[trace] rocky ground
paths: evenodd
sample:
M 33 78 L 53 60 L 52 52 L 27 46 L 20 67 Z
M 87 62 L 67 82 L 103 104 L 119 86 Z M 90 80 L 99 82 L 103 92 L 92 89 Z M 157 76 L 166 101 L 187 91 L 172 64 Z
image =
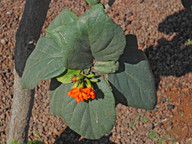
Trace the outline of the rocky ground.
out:
M 116 109 L 117 113 L 117 120 L 113 129 L 110 133 L 98 140 L 89 140 L 81 138 L 78 134 L 69 129 L 65 123 L 61 118 L 49 115 L 49 101 L 48 88 L 49 80 L 41 82 L 36 88 L 35 100 L 30 123 L 29 136 L 29 140 L 41 140 L 48 144 L 74 144 L 78 143 L 97 144 L 108 144 L 112 143 L 117 144 L 159 144 L 163 143 L 174 144 L 192 144 L 192 47 L 187 43 L 192 37 L 192 14 L 186 11 L 179 0 L 115 0 L 115 1 L 108 13 L 111 18 L 124 29 L 126 34 L 135 34 L 138 39 L 139 48 L 145 52 L 148 58 L 155 77 L 157 89 L 158 103 L 156 107 L 153 111 L 149 111 L 118 105 Z M 14 56 L 15 34 L 23 13 L 25 2 L 24 0 L 1 0 L 0 3 L 0 143 L 5 144 L 5 129 L 9 118 L 13 95 L 13 78 Z M 67 8 L 71 10 L 79 16 L 88 8 L 85 4 L 83 0 L 52 0 L 42 32 L 43 35 L 48 25 L 53 19 L 63 8 Z M 103 0 L 102 3 L 106 4 L 109 0 Z

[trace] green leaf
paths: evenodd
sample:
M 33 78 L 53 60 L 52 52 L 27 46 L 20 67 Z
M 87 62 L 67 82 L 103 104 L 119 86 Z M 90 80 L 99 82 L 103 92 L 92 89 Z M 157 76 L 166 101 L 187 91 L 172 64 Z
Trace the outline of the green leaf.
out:
M 11 140 L 11 144 L 18 144 L 18 141 L 17 141 L 13 139 Z
M 96 99 L 83 102 L 77 103 L 75 99 L 68 96 L 67 95 L 67 94 L 70 90 L 72 88 L 72 84 L 61 84 L 59 85 L 56 80 L 53 79 L 51 83 L 50 90 L 50 112 L 55 115 L 62 117 L 72 130 L 73 130 L 82 136 L 89 139 L 97 139 L 101 137 L 112 129 L 116 119 L 115 104 L 114 98 L 109 86 L 108 85 L 106 81 L 102 78 L 100 78 L 100 82 L 97 82 L 94 86 L 94 87 L 96 94 Z
M 64 51 L 64 56 L 63 63 L 64 65 L 67 69 L 78 70 L 89 68 L 92 66 L 93 61 L 93 57 L 91 53 L 90 45 L 88 40 L 88 36 L 85 34 L 80 32 L 77 27 L 76 23 L 73 23 L 69 25 L 64 26 L 66 27 L 62 29 L 58 32 L 53 33 L 50 30 L 49 35 Z
M 108 75 L 108 79 L 112 87 L 116 100 L 121 103 L 129 106 L 139 108 L 148 109 L 150 110 L 154 108 L 157 102 L 154 78 L 150 68 L 150 66 L 146 57 L 144 53 L 140 50 L 138 50 L 137 40 L 135 36 L 131 35 L 129 35 L 125 38 L 127 38 L 127 43 L 126 47 L 125 52 L 121 57 L 119 61 L 120 65 L 119 71 L 114 74 L 110 74 Z
M 59 15 L 55 17 L 53 21 L 49 24 L 48 30 L 50 30 L 57 29 L 57 28 L 62 26 L 64 25 L 68 25 L 72 23 L 78 19 L 78 18 L 74 13 L 67 9 L 63 9 L 59 14 Z
M 99 3 L 101 1 L 99 0 L 84 0 L 90 5 L 94 5 Z
M 63 62 L 63 52 L 61 48 L 51 39 L 44 37 L 38 40 L 37 44 L 35 49 L 29 57 L 26 63 L 26 64 L 22 78 L 22 87 L 23 89 L 27 88 L 28 89 L 32 89 L 37 85 L 39 81 L 46 79 L 52 78 L 57 76 L 64 72 L 66 68 L 64 67 Z
M 81 19 L 87 19 L 87 29 L 89 37 L 89 39 L 91 47 L 92 54 L 96 61 L 117 61 L 124 50 L 126 43 L 125 36 L 123 31 L 120 26 L 114 23 L 112 19 L 108 16 L 104 10 L 103 6 L 100 4 L 97 5 L 92 7 L 88 12 L 83 14 L 80 18 Z
M 68 83 L 72 82 L 72 78 L 78 75 L 79 74 L 81 70 L 73 70 L 67 69 L 64 73 L 57 77 L 57 80 L 62 83 Z
M 114 23 L 112 19 L 106 14 L 102 5 L 101 4 L 97 4 L 88 11 L 79 17 L 79 19 L 68 25 L 62 26 L 56 30 L 54 29 L 50 31 L 47 31 L 49 35 L 59 46 L 63 48 L 65 52 L 64 55 L 64 66 L 68 69 L 78 70 L 92 67 L 93 59 L 100 61 L 117 61 L 124 50 L 125 44 L 126 43 L 125 38 L 123 31 L 120 26 Z
M 26 66 L 23 77 L 22 87 L 24 88 L 33 89 L 37 85 L 39 81 L 50 78 L 55 77 L 59 75 L 65 71 L 65 69 L 77 70 L 81 70 L 90 68 L 93 63 L 93 58 L 97 61 L 117 61 L 123 52 L 125 44 L 125 37 L 122 29 L 116 24 L 112 20 L 104 11 L 103 5 L 99 4 L 92 7 L 89 11 L 84 13 L 78 20 L 75 14 L 66 9 L 61 12 L 53 21 L 50 25 L 47 31 L 48 35 L 44 38 L 41 38 L 38 42 L 36 47 L 27 61 Z
M 108 74 L 109 73 L 113 73 L 117 71 L 119 67 L 119 62 L 117 61 L 109 61 L 105 62 L 101 61 L 96 61 L 96 63 L 94 65 L 95 72 L 96 71 L 100 73 Z
M 27 144 L 46 144 L 44 142 L 38 141 L 31 141 L 27 142 Z

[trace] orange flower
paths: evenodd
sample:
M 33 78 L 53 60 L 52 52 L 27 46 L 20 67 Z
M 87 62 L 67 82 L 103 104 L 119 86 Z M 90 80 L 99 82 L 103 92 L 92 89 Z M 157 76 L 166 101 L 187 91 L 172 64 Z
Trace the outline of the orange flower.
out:
M 82 101 L 87 100 L 91 98 L 91 99 L 95 99 L 95 93 L 93 88 L 91 87 L 87 87 L 89 88 L 74 88 L 68 92 L 67 96 L 71 96 L 71 98 L 75 98 L 78 104 L 81 100 Z
M 73 82 L 77 81 L 77 79 L 75 76 L 73 79 L 72 77 L 72 81 L 75 81 Z

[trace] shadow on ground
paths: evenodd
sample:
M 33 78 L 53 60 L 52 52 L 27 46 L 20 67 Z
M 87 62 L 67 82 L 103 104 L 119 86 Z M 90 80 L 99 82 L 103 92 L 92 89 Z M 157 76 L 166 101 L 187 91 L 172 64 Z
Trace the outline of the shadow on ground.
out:
M 111 135 L 107 136 L 104 136 L 101 138 L 97 140 L 93 140 L 83 139 L 79 140 L 81 136 L 72 130 L 69 127 L 65 129 L 65 132 L 64 130 L 60 137 L 57 138 L 54 144 L 117 144 L 113 142 L 112 142 L 109 140 L 110 136 Z
M 180 77 L 186 74 L 187 73 L 192 72 L 192 46 L 186 44 L 189 39 L 191 39 L 192 41 L 192 14 L 186 10 L 182 10 L 182 11 L 177 12 L 172 15 L 168 16 L 163 22 L 159 24 L 158 30 L 163 33 L 174 37 L 170 40 L 166 39 L 167 38 L 162 38 L 158 40 L 158 45 L 156 46 L 151 45 L 146 49 L 145 53 L 147 56 L 154 74 L 156 82 L 156 86 L 158 86 L 160 80 L 160 76 L 173 76 Z

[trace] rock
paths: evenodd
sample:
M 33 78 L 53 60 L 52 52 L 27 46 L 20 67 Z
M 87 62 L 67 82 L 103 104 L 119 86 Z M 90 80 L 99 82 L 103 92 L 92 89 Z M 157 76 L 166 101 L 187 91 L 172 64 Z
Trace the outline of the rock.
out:
M 147 129 L 149 130 L 154 129 L 154 124 L 153 123 L 149 123 L 148 125 L 147 123 Z
M 6 43 L 7 42 L 3 39 L 1 39 L 1 42 L 4 46 Z
M 159 123 L 158 124 L 158 125 L 160 129 L 163 125 L 163 123 L 161 122 Z
M 167 106 L 169 110 L 174 109 L 176 107 L 174 105 L 170 104 L 167 105 Z

